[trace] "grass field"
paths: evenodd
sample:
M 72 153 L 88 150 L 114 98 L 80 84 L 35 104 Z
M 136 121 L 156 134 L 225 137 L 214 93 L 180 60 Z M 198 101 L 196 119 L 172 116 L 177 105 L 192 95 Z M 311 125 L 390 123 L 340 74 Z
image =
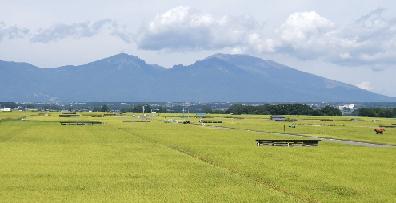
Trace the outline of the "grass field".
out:
M 212 120 L 223 120 L 222 124 L 193 125 L 162 122 L 169 119 L 181 120 L 178 114 L 162 114 L 153 118 L 150 122 L 125 122 L 139 119 L 130 115 L 102 117 L 91 117 L 90 113 L 72 118 L 60 118 L 57 113 L 51 113 L 47 116 L 32 112 L 0 113 L 0 202 L 51 202 L 56 201 L 91 202 L 265 202 L 394 202 L 396 198 L 396 147 L 386 147 L 380 148 L 348 145 L 322 141 L 318 147 L 256 147 L 255 139 L 285 138 L 292 139 L 272 132 L 283 132 L 283 125 L 289 126 L 292 122 L 275 122 L 268 120 L 269 116 L 248 116 L 212 115 Z M 396 124 L 396 120 L 392 119 L 349 117 L 314 117 L 294 116 L 296 128 L 287 127 L 285 132 L 324 137 L 329 137 L 386 144 L 396 144 L 396 129 L 387 128 L 384 135 L 377 135 L 372 131 L 375 126 Z M 72 120 L 103 121 L 104 125 L 84 126 L 61 126 L 59 120 Z M 245 129 L 260 130 L 268 133 L 250 132 Z M 198 124 L 198 118 L 190 118 L 194 124 Z M 232 129 L 210 127 L 212 126 L 232 127 Z M 320 121 L 330 119 L 335 121 Z

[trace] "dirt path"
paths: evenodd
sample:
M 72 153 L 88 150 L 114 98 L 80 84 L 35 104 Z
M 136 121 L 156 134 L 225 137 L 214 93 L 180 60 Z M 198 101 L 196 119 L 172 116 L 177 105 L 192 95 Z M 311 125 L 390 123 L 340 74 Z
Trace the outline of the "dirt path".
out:
M 373 147 L 396 147 L 396 145 L 390 144 L 383 144 L 370 142 L 353 140 L 341 139 L 340 138 L 326 137 L 313 136 L 300 134 L 289 133 L 273 132 L 257 130 L 249 129 L 242 129 L 229 127 L 221 126 L 206 125 L 205 127 L 217 128 L 235 130 L 245 130 L 251 132 L 261 133 L 265 133 L 275 135 L 301 137 L 313 139 L 319 139 L 323 141 L 325 141 L 343 144 L 358 146 Z

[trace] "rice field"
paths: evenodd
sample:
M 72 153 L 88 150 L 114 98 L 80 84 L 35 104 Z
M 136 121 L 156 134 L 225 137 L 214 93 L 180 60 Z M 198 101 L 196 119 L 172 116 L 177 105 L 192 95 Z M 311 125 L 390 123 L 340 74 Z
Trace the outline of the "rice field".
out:
M 182 118 L 180 114 L 162 114 L 151 117 L 147 122 L 139 122 L 138 115 L 127 114 L 102 117 L 91 113 L 82 113 L 77 117 L 59 117 L 59 113 L 40 114 L 36 112 L 0 113 L 0 201 L 6 202 L 202 202 L 394 202 L 396 198 L 396 147 L 366 147 L 322 141 L 318 147 L 256 147 L 255 139 L 294 139 L 281 133 L 291 133 L 322 137 L 329 137 L 385 144 L 396 144 L 396 128 L 386 128 L 385 135 L 376 135 L 372 129 L 381 125 L 389 125 L 396 124 L 396 119 L 349 117 L 321 117 L 289 116 L 297 121 L 285 122 L 276 122 L 269 120 L 269 116 L 227 115 L 211 115 L 207 120 L 220 120 L 224 122 L 201 125 L 192 113 L 189 118 Z M 60 125 L 59 121 L 102 121 L 103 125 Z M 180 124 L 175 121 L 190 120 L 193 124 Z M 247 131 L 249 129 L 263 132 Z M 289 125 L 297 126 L 292 129 Z

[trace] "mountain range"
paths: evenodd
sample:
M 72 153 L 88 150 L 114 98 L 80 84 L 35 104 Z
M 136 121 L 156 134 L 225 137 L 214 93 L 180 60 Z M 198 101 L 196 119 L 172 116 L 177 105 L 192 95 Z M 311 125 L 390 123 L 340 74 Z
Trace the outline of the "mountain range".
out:
M 270 60 L 265 60 L 256 57 L 244 55 L 216 54 L 186 66 L 182 65 L 176 65 L 171 68 L 165 68 L 158 65 L 150 64 L 135 56 L 122 53 L 120 54 L 82 65 L 74 66 L 65 66 L 57 68 L 40 68 L 27 63 L 20 63 L 0 60 L 0 101 L 53 102 L 60 101 L 64 102 L 79 101 L 158 101 L 229 102 L 370 102 L 396 101 L 395 99 L 358 88 L 354 86 L 297 70 Z

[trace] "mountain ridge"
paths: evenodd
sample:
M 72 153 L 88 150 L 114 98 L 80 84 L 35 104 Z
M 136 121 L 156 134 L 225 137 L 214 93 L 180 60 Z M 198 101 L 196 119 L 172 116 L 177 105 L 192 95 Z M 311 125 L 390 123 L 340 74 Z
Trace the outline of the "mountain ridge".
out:
M 205 102 L 221 101 L 228 102 L 344 102 L 396 101 L 394 98 L 389 97 L 358 88 L 352 85 L 301 71 L 273 61 L 247 55 L 215 54 L 189 65 L 175 65 L 171 68 L 167 68 L 154 64 L 149 64 L 139 57 L 123 53 L 115 55 L 80 65 L 68 65 L 55 68 L 41 68 L 27 63 L 0 61 L 0 75 L 10 76 L 0 81 L 0 100 L 7 101 L 140 101 L 182 101 Z

